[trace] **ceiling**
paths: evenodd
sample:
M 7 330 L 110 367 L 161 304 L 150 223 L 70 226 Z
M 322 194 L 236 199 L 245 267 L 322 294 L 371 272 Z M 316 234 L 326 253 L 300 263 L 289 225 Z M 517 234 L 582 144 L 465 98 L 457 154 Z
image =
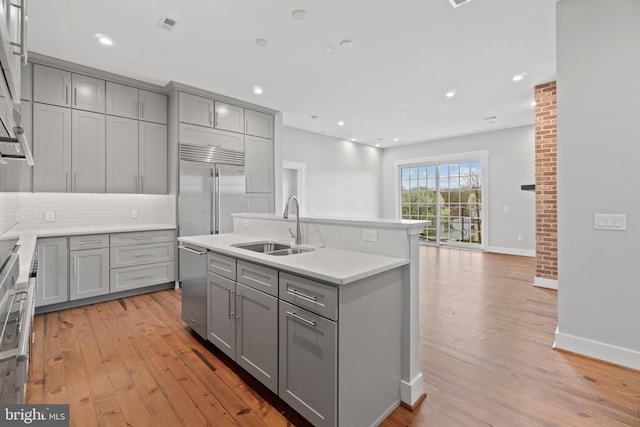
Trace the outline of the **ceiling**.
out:
M 475 0 L 454 9 L 448 0 L 133 0 L 30 0 L 28 42 L 31 51 L 161 85 L 172 80 L 281 111 L 285 125 L 381 147 L 387 147 L 518 126 L 533 123 L 533 86 L 555 79 L 555 0 Z M 179 21 L 172 33 L 156 27 L 162 14 Z M 102 46 L 93 34 L 101 33 L 113 39 L 113 46 Z M 299 21 L 292 17 L 293 10 L 306 10 L 307 18 Z M 255 43 L 259 37 L 269 41 L 264 48 Z M 350 48 L 339 47 L 345 39 L 353 42 Z M 525 75 L 521 82 L 511 80 L 516 73 Z M 264 90 L 260 96 L 253 93 L 255 85 Z M 449 99 L 444 94 L 453 89 L 457 94 Z

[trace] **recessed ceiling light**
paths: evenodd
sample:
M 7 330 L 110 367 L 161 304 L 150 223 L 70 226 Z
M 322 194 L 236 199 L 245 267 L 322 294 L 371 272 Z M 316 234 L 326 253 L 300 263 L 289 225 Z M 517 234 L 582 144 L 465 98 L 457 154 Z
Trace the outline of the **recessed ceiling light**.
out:
M 336 124 L 339 126 L 343 126 L 345 125 L 344 121 L 340 121 Z
M 512 80 L 515 82 L 522 81 L 526 75 L 526 73 L 518 73 L 512 77 Z
M 375 144 L 375 147 L 380 147 L 380 144 Z
M 261 95 L 263 93 L 263 89 L 262 88 L 258 86 L 254 86 L 253 90 L 254 94 L 259 95 Z
M 108 37 L 100 33 L 95 33 L 94 35 L 102 45 L 111 46 L 113 43 L 113 41 Z
M 304 20 L 306 19 L 308 15 L 306 11 L 301 9 L 297 9 L 292 12 L 292 15 L 293 19 L 298 20 Z
M 332 50 L 332 48 L 330 47 L 326 47 L 325 50 L 325 52 L 330 53 Z
M 450 90 L 444 95 L 448 98 L 452 98 L 456 96 L 457 91 L 455 90 Z
M 268 40 L 263 38 L 259 38 L 255 40 L 255 44 L 261 47 L 266 47 L 268 44 Z
M 357 141 L 356 138 L 351 138 L 352 143 L 353 142 L 356 142 Z
M 349 48 L 353 46 L 353 41 L 349 40 L 344 40 L 340 42 L 340 47 L 345 48 Z
M 398 142 L 399 140 L 399 138 L 394 138 L 393 140 L 394 142 Z

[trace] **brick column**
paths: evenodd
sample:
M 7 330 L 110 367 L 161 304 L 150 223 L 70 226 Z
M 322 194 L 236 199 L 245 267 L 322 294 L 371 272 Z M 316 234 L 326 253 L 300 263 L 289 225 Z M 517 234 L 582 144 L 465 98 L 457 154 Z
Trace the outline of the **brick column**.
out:
M 556 113 L 556 81 L 535 86 L 534 90 L 536 106 L 535 107 L 535 181 L 536 189 L 535 193 L 536 219 L 536 269 L 535 286 L 557 289 L 557 213 L 556 146 L 557 136 Z

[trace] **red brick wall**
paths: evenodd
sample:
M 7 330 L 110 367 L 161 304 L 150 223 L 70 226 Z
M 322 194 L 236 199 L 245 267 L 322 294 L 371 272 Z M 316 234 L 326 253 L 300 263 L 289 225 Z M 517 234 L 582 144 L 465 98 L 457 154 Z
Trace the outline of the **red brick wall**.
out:
M 535 86 L 535 146 L 536 222 L 536 277 L 547 279 L 557 280 L 557 227 L 556 142 L 557 138 L 556 115 L 556 81 Z

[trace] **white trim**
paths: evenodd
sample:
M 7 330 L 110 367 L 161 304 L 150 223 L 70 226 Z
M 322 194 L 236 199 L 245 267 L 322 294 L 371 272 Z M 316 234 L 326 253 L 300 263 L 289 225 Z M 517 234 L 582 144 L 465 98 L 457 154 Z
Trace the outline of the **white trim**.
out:
M 520 249 L 514 248 L 498 247 L 490 246 L 485 249 L 485 252 L 497 253 L 504 254 L 521 256 L 534 257 L 536 256 L 535 250 Z
M 640 370 L 640 352 L 596 341 L 559 332 L 559 328 L 557 328 L 555 334 L 555 341 L 552 348 L 561 349 L 601 360 L 630 368 Z
M 401 379 L 401 385 L 400 389 L 401 393 L 401 401 L 409 405 L 413 406 L 424 393 L 423 373 L 419 373 L 417 376 L 412 379 L 410 383 L 409 383 Z
M 534 286 L 544 288 L 558 290 L 558 280 L 556 279 L 550 279 L 539 277 L 535 277 L 534 282 Z
M 297 184 L 297 189 L 298 193 L 297 196 L 299 201 L 300 213 L 302 216 L 306 211 L 306 193 L 305 189 L 306 183 L 306 163 L 283 160 L 282 163 L 282 169 L 296 170 L 298 179 Z M 285 202 L 284 197 L 288 197 L 283 194 L 283 203 Z

